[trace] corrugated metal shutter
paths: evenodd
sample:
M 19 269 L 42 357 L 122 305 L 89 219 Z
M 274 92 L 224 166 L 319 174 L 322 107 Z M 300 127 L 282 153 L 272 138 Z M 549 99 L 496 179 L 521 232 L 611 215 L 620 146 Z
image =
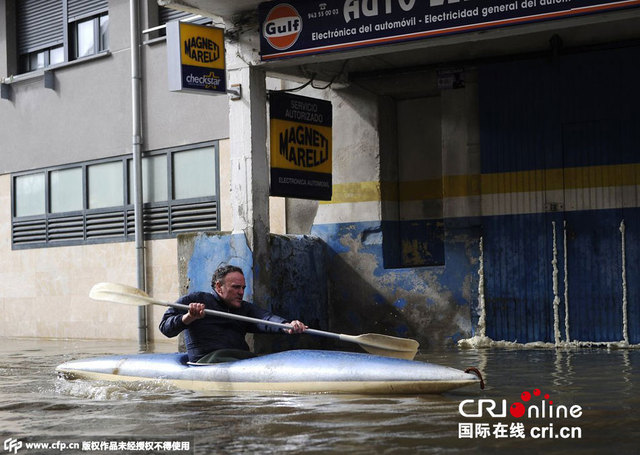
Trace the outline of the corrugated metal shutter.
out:
M 18 48 L 19 54 L 24 54 L 48 48 L 63 43 L 64 20 L 63 9 L 63 0 L 21 0 L 17 6 L 17 26 Z M 108 0 L 68 0 L 68 21 L 70 22 L 108 10 Z
M 173 20 L 181 19 L 192 15 L 191 13 L 172 9 L 171 8 L 161 7 L 160 10 L 160 24 L 165 24 Z
M 51 0 L 44 2 L 41 0 L 23 0 L 17 4 L 17 27 L 18 49 L 19 53 L 23 54 L 54 46 L 63 42 L 63 13 L 62 0 Z
M 624 340 L 627 328 L 629 343 L 640 343 L 640 206 L 638 197 L 640 125 L 640 91 L 632 79 L 616 79 L 617 75 L 634 73 L 640 60 L 640 46 L 594 52 L 569 54 L 554 63 L 546 59 L 497 63 L 481 67 L 479 76 L 481 137 L 482 148 L 484 269 L 487 335 L 496 340 L 556 342 L 554 308 L 554 297 L 559 297 L 558 341 L 615 342 Z M 557 269 L 551 264 L 557 254 Z
M 545 183 L 543 169 L 560 165 L 551 152 L 555 150 L 553 136 L 547 132 L 555 110 L 549 100 L 555 100 L 549 94 L 553 87 L 543 82 L 550 80 L 549 69 L 545 62 L 533 61 L 525 62 L 519 61 L 484 66 L 480 72 L 480 120 L 481 124 L 483 213 L 489 215 L 483 219 L 484 267 L 486 314 L 486 335 L 496 340 L 527 342 L 539 341 L 554 342 L 551 263 L 553 249 L 551 215 L 540 210 L 544 205 L 542 190 Z
M 108 10 L 108 0 L 68 0 L 68 21 L 71 22 Z

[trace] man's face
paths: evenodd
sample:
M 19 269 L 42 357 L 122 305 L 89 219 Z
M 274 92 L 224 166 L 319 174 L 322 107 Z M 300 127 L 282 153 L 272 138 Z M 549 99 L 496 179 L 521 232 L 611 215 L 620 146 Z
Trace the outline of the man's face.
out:
M 219 282 L 215 284 L 215 289 L 226 305 L 231 308 L 239 308 L 243 300 L 244 291 L 246 287 L 244 275 L 239 272 L 231 272 L 223 278 L 222 283 Z

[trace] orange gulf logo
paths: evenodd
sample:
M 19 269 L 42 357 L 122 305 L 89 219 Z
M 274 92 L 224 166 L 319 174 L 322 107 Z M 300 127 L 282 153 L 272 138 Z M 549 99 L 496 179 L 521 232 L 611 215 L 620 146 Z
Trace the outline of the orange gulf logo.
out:
M 288 4 L 284 3 L 277 5 L 271 9 L 266 18 L 264 23 L 262 32 L 264 37 L 272 47 L 278 50 L 285 50 L 291 47 L 297 41 L 302 29 L 302 18 L 294 7 Z

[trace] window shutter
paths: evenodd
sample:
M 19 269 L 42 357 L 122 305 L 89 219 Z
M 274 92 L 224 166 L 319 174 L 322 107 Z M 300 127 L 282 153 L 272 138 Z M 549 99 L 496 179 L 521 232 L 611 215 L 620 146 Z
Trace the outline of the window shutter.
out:
M 23 54 L 54 46 L 63 42 L 63 4 L 62 0 L 50 0 L 46 1 L 38 0 L 23 0 L 17 3 L 17 28 L 18 50 L 19 54 Z
M 192 13 L 171 9 L 172 8 L 160 7 L 160 24 L 165 24 L 173 20 L 183 19 L 184 18 L 192 15 Z
M 73 22 L 108 10 L 108 0 L 67 0 L 68 4 L 68 22 Z

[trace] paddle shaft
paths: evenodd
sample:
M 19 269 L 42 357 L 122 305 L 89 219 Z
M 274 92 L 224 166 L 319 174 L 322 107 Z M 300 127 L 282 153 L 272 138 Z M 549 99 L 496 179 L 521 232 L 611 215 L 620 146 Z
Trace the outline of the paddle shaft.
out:
M 377 334 L 366 334 L 357 336 L 333 333 L 314 329 L 306 329 L 304 333 L 325 337 L 358 344 L 369 353 L 392 357 L 403 358 L 411 360 L 416 355 L 419 344 L 415 340 L 403 339 Z M 90 295 L 92 299 L 139 306 L 146 304 L 152 304 L 176 308 L 188 312 L 189 306 L 183 304 L 160 301 L 151 297 L 143 291 L 133 287 L 114 283 L 98 283 L 91 288 Z M 228 312 L 206 309 L 204 314 L 238 320 L 254 324 L 263 324 L 289 330 L 293 327 L 288 324 L 249 317 Z
M 215 316 L 252 323 L 268 325 L 285 329 L 292 329 L 291 325 L 287 324 L 240 315 L 209 309 L 205 309 L 204 312 L 208 315 Z M 314 335 L 338 339 L 342 338 L 340 334 L 314 329 L 307 328 L 303 333 Z M 189 306 L 182 304 L 154 301 L 154 303 L 163 305 L 187 311 L 189 310 Z
M 293 327 L 288 324 L 280 323 L 273 321 L 265 320 L 226 312 L 208 309 L 204 309 L 205 314 L 212 316 L 216 316 L 231 319 L 233 319 L 245 322 L 262 324 L 269 325 L 286 329 L 290 329 Z M 154 303 L 156 303 L 182 310 L 189 311 L 189 306 L 183 304 L 163 302 L 159 302 L 155 301 Z

